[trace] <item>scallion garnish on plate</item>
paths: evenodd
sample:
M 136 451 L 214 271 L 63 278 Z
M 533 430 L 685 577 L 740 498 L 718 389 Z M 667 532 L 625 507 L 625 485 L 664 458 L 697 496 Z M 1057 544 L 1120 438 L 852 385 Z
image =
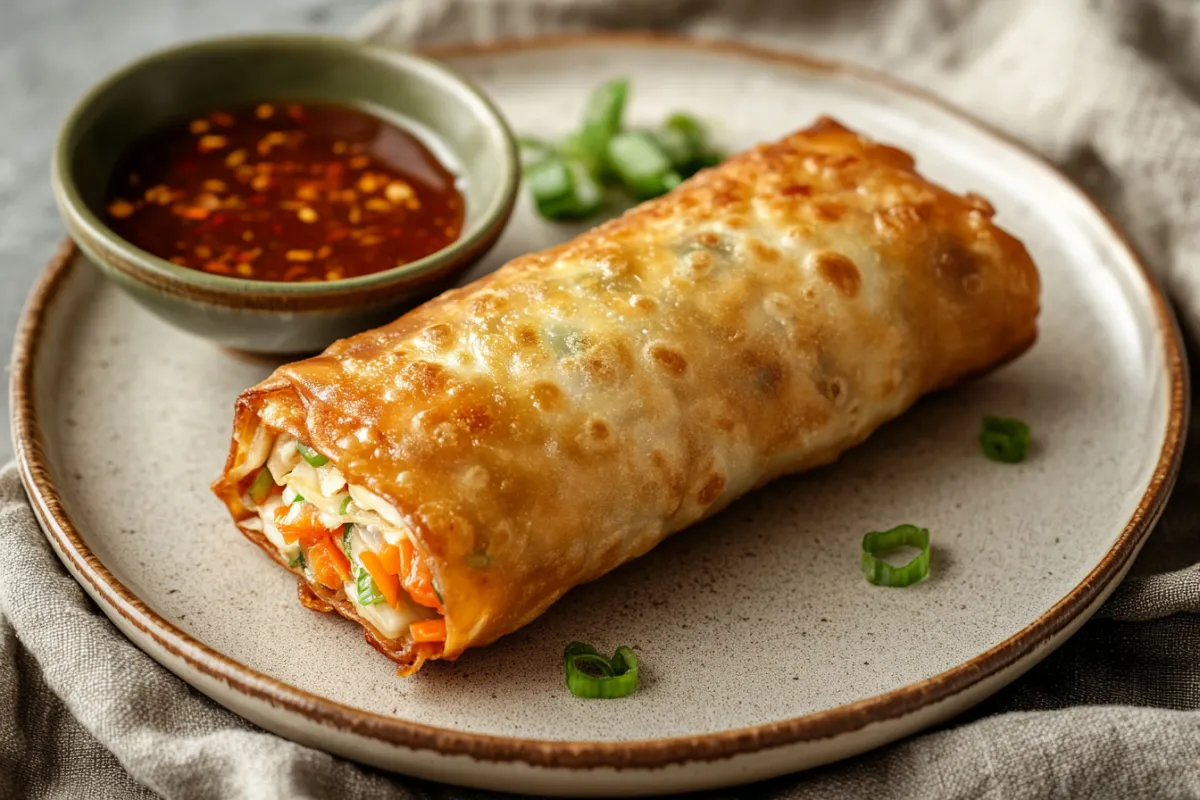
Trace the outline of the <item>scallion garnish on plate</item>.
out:
M 629 695 L 636 689 L 638 681 L 638 659 L 629 647 L 618 647 L 612 659 L 607 659 L 591 646 L 580 642 L 570 642 L 564 653 L 564 667 L 567 686 L 574 696 L 585 698 L 614 698 Z
M 870 532 L 864 535 L 862 542 L 862 567 L 864 575 L 871 584 L 882 586 L 902 587 L 921 581 L 929 574 L 931 549 L 929 530 L 909 524 L 904 524 L 883 532 Z M 894 566 L 883 559 L 883 554 L 902 547 L 916 548 L 918 552 L 907 564 Z
M 1026 459 L 1031 442 L 1031 431 L 1026 423 L 1017 419 L 1008 419 L 991 416 L 984 416 L 982 423 L 979 440 L 984 455 L 991 460 L 1006 463 L 1018 463 Z
M 681 113 L 672 114 L 658 130 L 624 130 L 622 120 L 629 92 L 629 82 L 623 78 L 599 85 L 589 97 L 581 129 L 556 143 L 537 138 L 522 137 L 519 141 L 526 182 L 540 215 L 553 220 L 580 219 L 596 214 L 603 207 L 607 188 L 623 188 L 639 201 L 662 195 L 699 170 L 719 163 L 724 157 L 710 146 L 706 127 L 693 116 Z

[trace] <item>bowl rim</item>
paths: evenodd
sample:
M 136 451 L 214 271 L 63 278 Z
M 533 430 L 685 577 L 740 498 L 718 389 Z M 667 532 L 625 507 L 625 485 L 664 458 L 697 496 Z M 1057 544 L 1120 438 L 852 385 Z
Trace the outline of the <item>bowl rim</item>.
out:
M 85 238 L 102 243 L 115 259 L 137 267 L 131 276 L 140 283 L 167 283 L 193 288 L 206 294 L 291 296 L 308 298 L 382 288 L 425 276 L 461 259 L 463 268 L 496 237 L 495 226 L 505 224 L 516 202 L 520 182 L 519 157 L 515 134 L 496 105 L 478 86 L 439 61 L 396 48 L 342 36 L 311 34 L 255 34 L 210 37 L 161 48 L 135 59 L 100 79 L 77 100 L 59 128 L 51 161 L 51 185 L 57 202 L 74 239 Z M 460 93 L 502 153 L 498 189 L 486 201 L 477 218 L 452 243 L 415 261 L 369 274 L 319 282 L 270 281 L 211 274 L 172 263 L 122 238 L 83 201 L 71 165 L 75 142 L 87 134 L 79 130 L 83 118 L 97 106 L 107 93 L 134 75 L 173 59 L 214 49 L 243 51 L 281 46 L 298 50 L 319 49 L 338 51 L 416 74 L 420 79 Z M 348 95 L 343 102 L 352 103 L 357 99 Z

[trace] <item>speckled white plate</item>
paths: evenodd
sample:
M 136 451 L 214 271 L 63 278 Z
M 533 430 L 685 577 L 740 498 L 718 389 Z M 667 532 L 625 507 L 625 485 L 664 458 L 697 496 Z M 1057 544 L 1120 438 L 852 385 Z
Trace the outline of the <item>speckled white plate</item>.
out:
M 995 202 L 1001 223 L 1025 240 L 1041 268 L 1045 290 L 1040 340 L 1029 354 L 982 381 L 926 400 L 830 468 L 777 482 L 597 583 L 575 590 L 535 623 L 495 644 L 406 680 L 362 640 L 356 625 L 299 607 L 292 579 L 237 533 L 207 487 L 225 460 L 234 396 L 266 374 L 269 366 L 237 359 L 169 327 L 135 306 L 68 247 L 47 272 L 28 308 L 13 373 L 16 444 L 38 515 L 62 560 L 118 626 L 152 656 L 220 703 L 282 735 L 379 766 L 453 783 L 534 793 L 629 794 L 717 787 L 785 773 L 858 753 L 945 719 L 1000 688 L 1052 651 L 1088 617 L 1123 575 L 1164 503 L 1178 466 L 1186 390 L 1181 350 L 1167 307 L 1121 236 L 1075 187 L 1039 160 L 930 98 L 870 73 L 737 47 L 611 36 L 548 41 L 442 54 L 494 96 L 518 130 L 548 133 L 570 124 L 587 90 L 605 76 L 634 78 L 633 120 L 646 123 L 679 106 L 725 121 L 719 137 L 733 150 L 782 135 L 824 112 L 914 153 L 923 172 L 957 190 L 977 190 Z M 933 578 L 904 591 L 866 585 L 858 566 L 860 534 L 901 521 L 927 525 L 935 541 Z M 561 649 L 575 637 L 600 646 L 636 645 L 644 665 L 644 683 L 634 697 L 608 702 L 576 700 L 563 688 Z M 1028 419 L 1037 437 L 1031 460 L 1017 467 L 981 458 L 975 435 L 985 412 Z M 526 205 L 482 270 L 565 237 L 563 229 L 537 221 Z

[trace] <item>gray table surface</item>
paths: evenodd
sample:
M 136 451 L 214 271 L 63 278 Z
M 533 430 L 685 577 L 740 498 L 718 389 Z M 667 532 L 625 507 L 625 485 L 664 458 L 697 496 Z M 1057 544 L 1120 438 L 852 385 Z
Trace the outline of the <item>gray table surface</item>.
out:
M 0 353 L 10 354 L 19 314 L 29 290 L 65 234 L 49 189 L 49 158 L 58 127 L 77 98 L 105 74 L 144 53 L 185 40 L 232 33 L 274 31 L 344 32 L 374 4 L 377 0 L 0 0 Z M 0 438 L 0 465 L 12 458 L 7 388 L 0 399 L 0 419 L 5 420 Z

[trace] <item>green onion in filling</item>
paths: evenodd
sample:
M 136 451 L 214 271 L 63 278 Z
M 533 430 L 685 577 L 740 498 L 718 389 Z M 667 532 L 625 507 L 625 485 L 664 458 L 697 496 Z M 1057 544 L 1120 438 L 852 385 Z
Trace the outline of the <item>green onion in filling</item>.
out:
M 867 580 L 874 585 L 902 587 L 921 581 L 928 575 L 930 568 L 930 535 L 927 529 L 906 524 L 881 532 L 870 532 L 864 535 L 862 543 L 862 570 Z M 896 567 L 884 561 L 881 556 L 888 551 L 907 546 L 919 549 L 918 554 L 906 564 Z
M 289 561 L 289 567 L 294 568 L 299 567 L 304 570 L 305 566 L 305 558 L 302 550 L 298 550 L 296 556 Z
M 984 416 L 982 423 L 979 440 L 984 455 L 991 460 L 1006 463 L 1017 463 L 1023 461 L 1027 456 L 1031 441 L 1031 434 L 1029 426 L 1021 420 L 1000 418 L 992 416 Z
M 629 647 L 619 647 L 611 660 L 604 657 L 591 646 L 580 642 L 571 642 L 564 651 L 564 670 L 568 689 L 579 698 L 614 698 L 629 695 L 636 689 L 638 680 L 638 659 Z
M 387 601 L 373 580 L 369 572 L 356 561 L 352 560 L 351 565 L 357 589 L 357 596 L 358 604 L 363 606 L 383 603 Z
M 251 498 L 256 505 L 262 505 L 268 498 L 275 485 L 274 480 L 269 470 L 264 466 L 256 475 L 250 489 Z
M 310 465 L 314 467 L 321 467 L 328 463 L 329 459 L 326 456 L 322 455 L 305 443 L 297 442 L 297 449 L 304 460 Z
M 348 496 L 343 500 L 339 509 L 339 515 L 346 515 L 349 506 L 352 499 Z
M 385 603 L 386 599 L 381 592 L 369 573 L 353 555 L 352 544 L 353 524 L 347 523 L 343 528 L 342 546 L 344 554 L 350 563 L 352 576 L 357 589 L 357 601 L 360 606 L 364 606 Z

